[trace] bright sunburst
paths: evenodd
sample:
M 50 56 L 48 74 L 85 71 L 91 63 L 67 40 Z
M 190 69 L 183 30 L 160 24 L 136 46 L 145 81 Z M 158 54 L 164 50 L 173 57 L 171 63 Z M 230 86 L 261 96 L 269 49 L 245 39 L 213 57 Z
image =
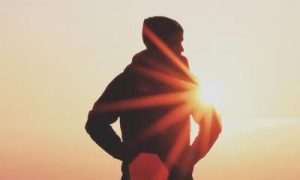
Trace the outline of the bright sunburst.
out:
M 211 80 L 202 78 L 200 81 L 200 83 L 199 87 L 197 91 L 199 100 L 205 105 L 212 106 L 216 108 L 217 110 L 221 107 L 224 94 L 224 87 L 221 83 L 216 81 L 217 80 Z

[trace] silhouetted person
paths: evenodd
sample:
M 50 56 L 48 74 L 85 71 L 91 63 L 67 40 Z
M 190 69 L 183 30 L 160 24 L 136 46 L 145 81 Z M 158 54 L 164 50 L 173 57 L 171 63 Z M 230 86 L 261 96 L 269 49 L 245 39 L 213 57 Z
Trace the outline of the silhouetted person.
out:
M 104 92 L 94 105 L 92 110 L 89 113 L 86 125 L 86 130 L 94 141 L 108 153 L 115 158 L 122 161 L 122 179 L 126 180 L 130 179 L 129 166 L 133 159 L 142 152 L 156 154 L 166 166 L 170 170 L 169 179 L 192 180 L 193 166 L 202 158 L 203 158 L 213 145 L 221 131 L 221 125 L 215 111 L 212 109 L 209 116 L 204 116 L 205 110 L 192 101 L 189 93 L 191 89 L 188 84 L 196 84 L 189 72 L 187 59 L 180 54 L 184 51 L 182 44 L 183 38 L 183 29 L 179 23 L 174 20 L 164 17 L 156 16 L 144 20 L 143 29 L 143 41 L 147 48 L 134 56 L 131 64 L 108 85 Z M 199 134 L 190 146 L 190 115 L 193 115 L 199 125 Z M 116 122 L 119 117 L 122 136 L 122 140 L 111 127 L 112 123 Z

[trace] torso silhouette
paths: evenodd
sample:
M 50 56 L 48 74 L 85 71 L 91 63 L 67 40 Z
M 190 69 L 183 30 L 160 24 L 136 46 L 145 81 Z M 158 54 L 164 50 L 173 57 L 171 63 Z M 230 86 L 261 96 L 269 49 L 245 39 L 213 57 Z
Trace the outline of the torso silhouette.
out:
M 186 89 L 169 85 L 155 78 L 150 77 L 136 70 L 138 68 L 144 68 L 156 71 L 187 81 L 191 81 L 188 77 L 167 58 L 159 52 L 153 52 L 146 50 L 135 55 L 131 64 L 109 84 L 102 96 L 98 99 L 90 113 L 86 127 L 93 140 L 106 151 L 114 157 L 123 161 L 122 169 L 123 175 L 122 179 L 129 179 L 129 172 L 128 168 L 131 161 L 141 152 L 153 153 L 158 155 L 162 162 L 166 162 L 169 155 L 172 149 L 179 138 L 181 139 L 182 151 L 177 155 L 179 161 L 181 156 L 185 154 L 190 147 L 190 123 L 189 114 L 185 115 L 178 121 L 167 128 L 143 139 L 144 133 L 164 116 L 169 112 L 185 102 L 179 102 L 174 104 L 151 107 L 145 107 L 129 109 L 123 109 L 106 112 L 99 112 L 99 105 L 112 102 L 118 102 L 125 100 L 146 97 L 150 96 L 175 92 L 182 92 Z M 120 124 L 123 142 L 111 128 L 110 124 L 116 121 L 120 117 Z M 180 58 L 187 67 L 188 63 L 185 57 L 181 56 Z M 174 169 L 170 169 L 171 173 L 169 179 L 177 173 Z M 192 166 L 190 172 L 186 179 L 192 179 Z M 175 162 L 173 167 L 176 168 L 180 162 Z

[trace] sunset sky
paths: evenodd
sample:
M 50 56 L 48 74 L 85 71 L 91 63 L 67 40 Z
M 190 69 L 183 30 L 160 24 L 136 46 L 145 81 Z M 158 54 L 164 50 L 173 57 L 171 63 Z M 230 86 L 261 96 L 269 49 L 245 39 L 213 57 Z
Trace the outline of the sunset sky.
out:
M 0 180 L 30 180 L 47 179 L 52 180 L 121 179 L 120 162 L 109 156 L 90 139 L 84 128 L 88 112 L 107 84 L 129 64 L 133 55 L 144 49 L 141 36 L 141 28 L 144 19 L 150 16 L 161 15 L 176 19 L 184 28 L 184 54 L 189 60 L 192 73 L 199 77 L 206 98 L 214 104 L 222 117 L 223 131 L 218 141 L 206 157 L 196 165 L 194 176 L 195 180 L 300 180 L 300 20 L 300 1 L 296 0 L 213 0 L 178 1 L 172 0 L 155 0 L 151 1 L 137 0 L 117 1 L 105 0 L 0 0 L 0 7 L 0 123 Z

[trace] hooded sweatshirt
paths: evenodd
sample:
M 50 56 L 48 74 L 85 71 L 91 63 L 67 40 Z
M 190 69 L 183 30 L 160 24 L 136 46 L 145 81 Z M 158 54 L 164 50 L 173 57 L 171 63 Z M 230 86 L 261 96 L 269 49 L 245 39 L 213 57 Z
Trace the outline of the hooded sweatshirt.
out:
M 92 139 L 109 154 L 123 162 L 122 168 L 123 176 L 128 176 L 128 168 L 130 163 L 138 154 L 143 152 L 157 154 L 163 163 L 169 160 L 173 149 L 178 147 L 178 143 L 180 140 L 180 146 L 178 151 L 173 158 L 173 163 L 175 167 L 180 158 L 189 147 L 190 139 L 190 112 L 179 111 L 184 108 L 185 99 L 181 97 L 180 93 L 186 92 L 186 87 L 182 86 L 179 82 L 184 81 L 193 82 L 190 78 L 168 58 L 159 52 L 144 50 L 133 57 L 131 64 L 128 65 L 123 72 L 116 77 L 107 87 L 102 95 L 95 103 L 89 114 L 86 128 Z M 122 138 L 118 136 L 110 125 L 119 119 L 120 117 L 120 123 Z M 186 58 L 182 56 L 180 58 L 184 64 L 188 67 L 188 63 Z M 159 124 L 162 120 L 165 124 Z

